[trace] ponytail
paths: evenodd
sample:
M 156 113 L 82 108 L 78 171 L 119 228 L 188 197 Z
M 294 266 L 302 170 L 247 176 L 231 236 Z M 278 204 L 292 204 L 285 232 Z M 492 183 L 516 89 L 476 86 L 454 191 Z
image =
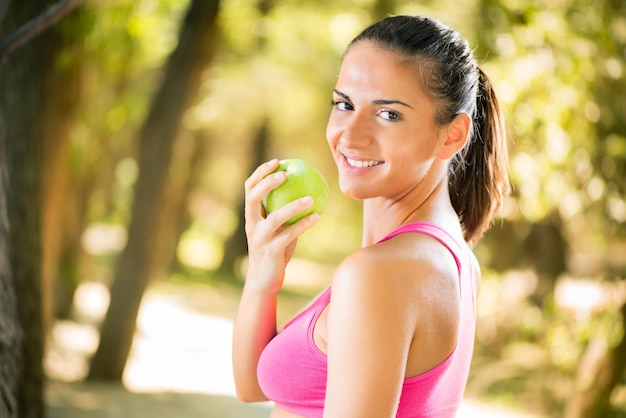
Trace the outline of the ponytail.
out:
M 476 243 L 490 226 L 493 215 L 500 206 L 504 197 L 509 193 L 510 189 L 507 170 L 508 156 L 504 122 L 500 106 L 491 82 L 482 69 L 478 68 L 479 77 L 475 111 L 471 136 L 465 149 L 451 162 L 449 186 L 452 204 L 459 216 L 467 242 Z

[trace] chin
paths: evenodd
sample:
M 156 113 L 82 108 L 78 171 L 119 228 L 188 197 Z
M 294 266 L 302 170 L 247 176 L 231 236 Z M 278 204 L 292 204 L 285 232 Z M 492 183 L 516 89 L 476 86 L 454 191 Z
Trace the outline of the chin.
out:
M 346 185 L 340 184 L 340 189 L 344 195 L 350 198 L 357 200 L 363 200 L 372 197 L 371 188 L 367 191 L 367 186 L 365 186 L 365 190 L 363 187 L 356 187 L 353 185 Z

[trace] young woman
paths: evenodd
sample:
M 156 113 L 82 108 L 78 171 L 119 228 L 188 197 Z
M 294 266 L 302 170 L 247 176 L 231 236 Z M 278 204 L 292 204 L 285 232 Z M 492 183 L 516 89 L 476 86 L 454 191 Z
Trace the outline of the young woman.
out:
M 333 93 L 333 107 L 327 127 L 328 144 L 338 168 L 340 188 L 345 195 L 363 201 L 364 220 L 362 246 L 339 264 L 329 287 L 278 334 L 276 324 L 276 300 L 298 237 L 319 219 L 315 213 L 288 227 L 281 226 L 286 220 L 311 205 L 311 197 L 298 200 L 267 216 L 262 209 L 261 199 L 285 180 L 283 173 L 269 175 L 279 164 L 275 159 L 260 166 L 246 181 L 246 229 L 249 245 L 249 267 L 234 330 L 233 366 L 238 395 L 243 401 L 274 400 L 273 417 L 454 417 L 463 395 L 472 356 L 475 325 L 475 301 L 481 273 L 470 248 L 483 235 L 508 188 L 506 140 L 499 105 L 487 76 L 478 68 L 468 43 L 456 32 L 433 19 L 410 16 L 397 16 L 384 19 L 363 31 L 346 49 Z

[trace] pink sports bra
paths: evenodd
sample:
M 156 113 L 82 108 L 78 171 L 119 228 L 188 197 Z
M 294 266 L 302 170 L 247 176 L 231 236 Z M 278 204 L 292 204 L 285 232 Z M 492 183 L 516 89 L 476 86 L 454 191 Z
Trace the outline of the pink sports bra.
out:
M 461 320 L 457 345 L 449 357 L 430 371 L 404 380 L 396 418 L 454 417 L 461 401 L 468 376 L 473 349 L 475 326 L 475 296 L 472 269 L 472 253 L 466 244 L 458 242 L 442 228 L 434 224 L 425 222 L 415 222 L 403 226 L 386 236 L 381 242 L 402 233 L 411 232 L 426 234 L 440 241 L 454 256 L 458 268 L 461 299 Z M 317 319 L 330 300 L 331 290 L 329 286 L 310 306 L 295 317 L 272 340 L 265 348 L 260 358 L 257 370 L 259 384 L 266 396 L 286 410 L 307 418 L 318 418 L 323 416 L 327 374 L 327 358 L 314 343 L 313 332 Z

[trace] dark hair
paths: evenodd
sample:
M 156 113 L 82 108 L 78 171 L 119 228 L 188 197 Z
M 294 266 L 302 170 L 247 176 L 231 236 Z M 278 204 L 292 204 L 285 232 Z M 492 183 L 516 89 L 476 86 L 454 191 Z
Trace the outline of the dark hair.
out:
M 459 113 L 467 113 L 472 119 L 472 127 L 466 147 L 450 161 L 449 186 L 451 201 L 464 229 L 465 240 L 476 243 L 489 227 L 494 213 L 509 190 L 507 169 L 508 161 L 504 123 L 498 100 L 487 75 L 478 67 L 469 44 L 460 34 L 434 19 L 416 16 L 402 16 L 389 16 L 367 28 L 352 41 L 347 49 L 359 42 L 367 41 L 405 57 L 408 64 L 415 64 L 426 91 L 436 104 L 435 121 L 441 127 L 451 122 Z

